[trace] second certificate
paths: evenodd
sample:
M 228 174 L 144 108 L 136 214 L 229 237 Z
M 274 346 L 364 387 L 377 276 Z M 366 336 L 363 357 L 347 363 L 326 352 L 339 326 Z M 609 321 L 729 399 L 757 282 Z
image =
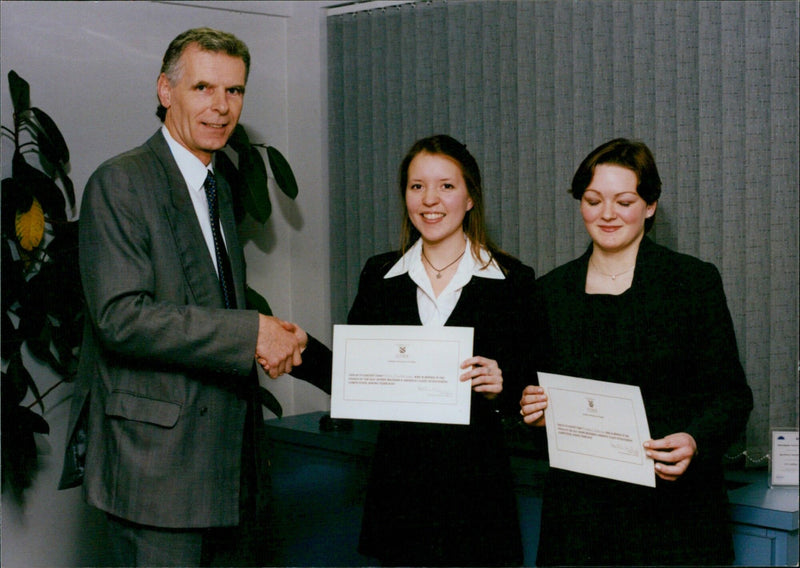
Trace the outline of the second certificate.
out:
M 461 363 L 472 355 L 473 328 L 458 327 L 387 326 L 335 325 L 334 331 L 331 417 L 342 418 L 468 424 L 470 415 L 471 383 L 460 381 Z

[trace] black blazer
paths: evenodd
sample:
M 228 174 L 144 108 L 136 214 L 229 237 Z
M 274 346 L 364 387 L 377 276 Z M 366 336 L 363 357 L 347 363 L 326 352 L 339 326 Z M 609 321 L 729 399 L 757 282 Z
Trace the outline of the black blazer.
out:
M 727 505 L 722 466 L 723 453 L 743 430 L 752 406 L 752 396 L 739 360 L 735 335 L 719 272 L 712 264 L 669 250 L 645 237 L 640 246 L 631 288 L 620 296 L 587 295 L 584 290 L 591 247 L 580 257 L 556 269 L 539 280 L 552 342 L 547 370 L 561 374 L 636 385 L 641 388 L 652 438 L 657 439 L 676 432 L 687 432 L 695 438 L 699 452 L 680 482 L 657 482 L 656 490 L 552 469 L 546 489 L 539 554 L 540 564 L 611 563 L 671 563 L 726 562 L 732 553 L 730 533 L 726 523 Z M 604 524 L 590 518 L 594 515 L 604 517 Z M 607 526 L 616 526 L 612 534 L 603 531 Z M 578 532 L 583 536 L 579 541 L 571 537 Z M 652 539 L 657 535 L 659 544 L 654 548 Z
M 535 381 L 535 362 L 531 345 L 538 333 L 534 323 L 535 276 L 532 269 L 511 258 L 503 263 L 506 279 L 500 280 L 473 277 L 464 289 L 446 325 L 474 327 L 474 354 L 497 360 L 504 376 L 504 391 L 494 402 L 473 393 L 470 426 L 386 422 L 381 425 L 365 506 L 360 550 L 385 562 L 432 565 L 514 565 L 522 562 L 522 548 L 509 462 L 504 445 L 501 416 L 519 417 L 519 401 L 524 385 Z M 347 320 L 351 324 L 421 325 L 416 298 L 416 285 L 407 274 L 387 279 L 383 277 L 401 256 L 397 252 L 371 257 L 362 271 L 358 293 Z
M 502 280 L 474 277 L 463 290 L 461 296 L 446 325 L 474 327 L 473 353 L 499 361 L 504 377 L 504 391 L 500 398 L 517 414 L 522 387 L 535 381 L 535 356 L 543 337 L 535 324 L 541 317 L 534 270 L 515 259 L 509 257 L 502 262 L 506 278 Z M 376 256 L 369 259 L 362 271 L 357 295 L 348 317 L 348 323 L 371 325 L 421 325 L 416 298 L 417 286 L 407 274 L 384 280 L 384 276 L 401 257 L 397 251 Z

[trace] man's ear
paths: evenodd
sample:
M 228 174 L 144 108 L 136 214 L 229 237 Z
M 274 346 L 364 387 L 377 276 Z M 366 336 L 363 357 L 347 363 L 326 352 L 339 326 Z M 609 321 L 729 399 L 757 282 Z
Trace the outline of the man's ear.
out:
M 171 86 L 169 80 L 164 73 L 161 73 L 158 78 L 157 83 L 157 94 L 162 107 L 169 108 L 171 104 Z

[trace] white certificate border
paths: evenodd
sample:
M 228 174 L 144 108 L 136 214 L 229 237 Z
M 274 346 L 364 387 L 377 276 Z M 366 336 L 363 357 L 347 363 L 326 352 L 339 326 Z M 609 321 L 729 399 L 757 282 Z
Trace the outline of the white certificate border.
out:
M 357 400 L 345 398 L 346 348 L 349 341 L 364 341 L 393 340 L 411 342 L 447 341 L 458 343 L 458 361 L 454 362 L 456 377 L 465 371 L 459 368 L 462 362 L 472 356 L 474 328 L 468 327 L 442 326 L 345 325 L 337 323 L 334 327 L 331 403 L 331 417 L 338 418 L 455 424 L 466 425 L 470 424 L 471 381 L 459 382 L 456 391 L 457 401 L 444 403 L 426 402 Z
M 562 450 L 558 448 L 555 418 L 550 399 L 545 412 L 549 459 L 551 467 L 652 487 L 656 484 L 655 480 L 654 461 L 646 456 L 643 446 L 641 463 L 634 463 L 597 456 Z M 641 392 L 638 386 L 615 383 L 542 372 L 538 372 L 539 382 L 549 396 L 550 389 L 577 392 L 596 397 L 625 399 L 631 401 L 634 419 L 636 423 L 635 431 L 641 443 L 651 438 Z

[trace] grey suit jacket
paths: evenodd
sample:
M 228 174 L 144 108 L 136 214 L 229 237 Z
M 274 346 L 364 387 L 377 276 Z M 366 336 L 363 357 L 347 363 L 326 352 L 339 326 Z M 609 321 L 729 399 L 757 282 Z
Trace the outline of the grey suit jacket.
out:
M 162 134 L 158 132 L 143 145 L 106 162 L 91 176 L 84 193 L 80 221 L 80 267 L 88 313 L 70 422 L 70 437 L 88 398 L 88 434 L 83 493 L 90 504 L 112 514 L 142 524 L 163 527 L 201 527 L 237 525 L 241 451 L 247 391 L 255 387 L 254 354 L 258 329 L 257 311 L 225 310 L 217 276 L 182 176 Z M 219 180 L 220 214 L 229 249 L 238 306 L 244 306 L 244 261 L 235 226 L 229 186 Z

